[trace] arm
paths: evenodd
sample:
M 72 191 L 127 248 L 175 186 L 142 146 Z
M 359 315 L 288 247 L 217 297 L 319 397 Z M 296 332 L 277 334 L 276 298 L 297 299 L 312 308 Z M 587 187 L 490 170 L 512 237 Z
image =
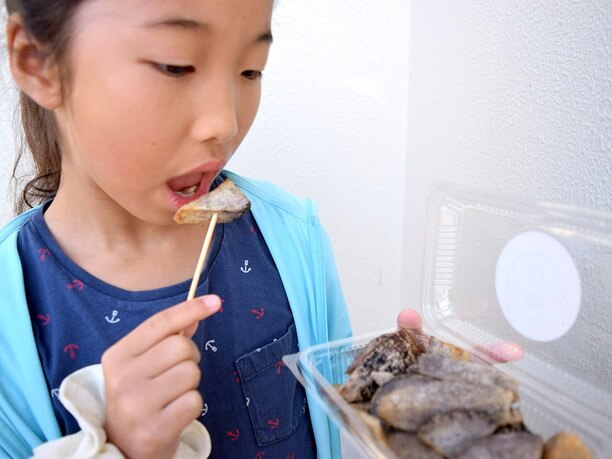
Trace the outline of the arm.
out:
M 336 263 L 334 259 L 330 240 L 328 235 L 322 227 L 321 229 L 321 251 L 323 262 L 325 285 L 325 290 L 328 312 L 328 332 L 330 341 L 346 338 L 352 336 L 352 329 L 345 299 L 342 291 L 341 284 L 337 271 Z

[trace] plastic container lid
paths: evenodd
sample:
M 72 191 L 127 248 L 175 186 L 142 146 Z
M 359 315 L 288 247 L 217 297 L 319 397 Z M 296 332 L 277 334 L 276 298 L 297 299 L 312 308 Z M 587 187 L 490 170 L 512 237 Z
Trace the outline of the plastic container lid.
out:
M 519 383 L 520 407 L 527 428 L 547 439 L 561 430 L 577 433 L 600 459 L 612 457 L 612 214 L 541 202 L 530 202 L 445 184 L 430 199 L 421 306 L 426 332 L 469 350 L 482 360 L 493 363 L 485 349 L 503 350 L 502 342 L 519 344 L 523 351 L 523 359 L 495 366 L 500 370 L 516 378 Z M 345 371 L 352 360 L 374 337 L 393 330 L 383 330 L 375 333 L 315 346 L 284 359 L 313 399 L 330 414 L 344 435 L 358 442 L 365 456 L 371 458 L 394 457 L 393 453 L 376 439 L 334 387 L 346 381 Z
M 524 349 L 524 358 L 504 365 L 503 370 L 521 381 L 521 397 L 532 402 L 521 405 L 541 407 L 542 413 L 553 418 L 558 410 L 575 421 L 576 429 L 588 432 L 594 426 L 612 438 L 612 214 L 541 202 L 530 202 L 444 185 L 433 197 L 430 204 L 424 274 L 422 308 L 427 331 L 449 341 L 467 348 L 484 358 L 481 350 L 501 341 L 514 342 Z M 564 426 L 556 426 L 553 419 L 548 425 L 530 426 L 546 436 L 551 435 Z M 609 438 L 592 438 L 592 444 L 607 443 L 606 452 L 612 454 Z M 529 422 L 530 413 L 522 411 Z

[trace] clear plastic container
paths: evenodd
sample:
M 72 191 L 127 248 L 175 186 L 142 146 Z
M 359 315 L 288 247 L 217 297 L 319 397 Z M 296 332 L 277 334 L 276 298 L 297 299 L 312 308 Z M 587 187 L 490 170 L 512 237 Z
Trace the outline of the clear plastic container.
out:
M 560 431 L 569 431 L 580 435 L 598 458 L 612 458 L 612 214 L 541 202 L 529 202 L 451 186 L 442 186 L 432 197 L 429 208 L 428 228 L 420 310 L 424 319 L 426 332 L 471 351 L 478 359 L 493 363 L 480 349 L 496 342 L 507 341 L 519 344 L 524 349 L 524 358 L 495 366 L 519 381 L 520 408 L 528 428 L 546 439 Z M 339 427 L 342 434 L 358 445 L 366 458 L 394 458 L 393 453 L 373 438 L 368 430 L 332 385 L 346 381 L 345 370 L 356 354 L 373 338 L 393 330 L 382 330 L 371 334 L 316 346 L 285 358 L 287 364 L 314 399 L 320 403 Z

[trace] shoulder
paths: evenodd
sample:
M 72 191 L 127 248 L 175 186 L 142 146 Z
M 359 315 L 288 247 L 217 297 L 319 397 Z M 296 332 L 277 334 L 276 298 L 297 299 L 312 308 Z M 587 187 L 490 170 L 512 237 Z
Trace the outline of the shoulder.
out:
M 267 212 L 272 212 L 277 214 L 283 218 L 307 223 L 314 217 L 316 217 L 316 206 L 312 200 L 298 197 L 284 190 L 273 183 L 247 178 L 229 171 L 224 171 L 223 176 L 231 179 L 241 191 L 243 191 L 251 201 L 252 205 L 255 209 L 265 207 Z
M 10 242 L 7 242 L 17 235 L 21 229 L 30 219 L 32 215 L 36 210 L 38 208 L 33 208 L 16 217 L 12 220 L 7 223 L 0 231 L 0 246 L 4 247 Z

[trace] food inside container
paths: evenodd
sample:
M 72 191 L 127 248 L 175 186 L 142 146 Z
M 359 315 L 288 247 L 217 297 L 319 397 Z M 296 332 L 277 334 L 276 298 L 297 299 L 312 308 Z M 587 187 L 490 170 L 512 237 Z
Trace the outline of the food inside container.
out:
M 492 457 L 529 457 L 558 457 L 612 457 L 612 323 L 607 319 L 612 300 L 612 215 L 545 203 L 524 202 L 463 189 L 444 187 L 431 199 L 421 308 L 427 336 L 434 337 L 427 351 L 412 339 L 400 339 L 393 329 L 310 348 L 285 360 L 307 389 L 311 403 L 321 403 L 346 439 L 356 443 L 364 458 L 431 457 L 483 457 L 483 450 L 498 448 Z M 499 342 L 517 343 L 524 351 L 522 360 L 498 364 L 484 350 Z M 490 388 L 475 392 L 455 379 L 463 378 Z M 404 363 L 392 357 L 404 352 L 410 357 Z M 500 451 L 508 447 L 514 456 L 502 456 Z M 452 349 L 453 357 L 435 351 Z M 467 455 L 470 448 L 476 448 L 473 456 Z
M 457 347 L 433 337 L 427 337 L 410 330 L 399 330 L 375 338 L 355 357 L 347 369 L 348 379 L 336 388 L 379 443 L 386 445 L 399 459 L 428 458 L 436 459 L 451 458 L 467 459 L 483 457 L 516 458 L 557 458 L 569 453 L 575 459 L 593 459 L 593 454 L 577 435 L 560 431 L 545 444 L 541 436 L 531 432 L 523 421 L 518 392 L 518 382 L 492 366 L 472 361 L 471 354 Z

